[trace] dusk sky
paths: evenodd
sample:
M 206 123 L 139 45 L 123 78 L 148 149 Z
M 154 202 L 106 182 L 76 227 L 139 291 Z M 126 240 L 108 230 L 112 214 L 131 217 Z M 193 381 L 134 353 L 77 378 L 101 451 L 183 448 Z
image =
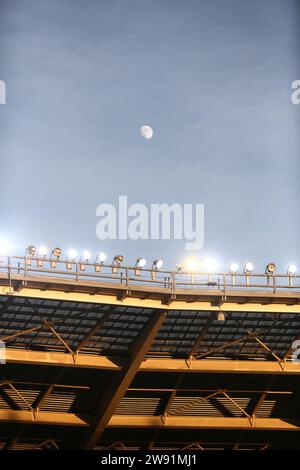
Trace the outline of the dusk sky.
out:
M 160 256 L 170 269 L 191 254 L 185 252 L 185 240 L 98 240 L 96 236 L 96 209 L 99 203 L 117 204 L 119 195 L 128 195 L 128 203 L 197 203 L 205 205 L 205 241 L 203 250 L 195 254 L 200 258 L 211 256 L 219 261 L 221 270 L 226 270 L 229 261 L 245 262 L 251 259 L 259 271 L 270 261 L 277 262 L 279 271 L 284 272 L 288 263 L 300 264 L 299 234 L 300 166 L 300 105 L 291 104 L 291 83 L 300 78 L 300 0 L 150 0 L 0 0 L 0 79 L 5 81 L 7 88 L 6 105 L 0 105 L 1 211 L 0 239 L 9 239 L 14 253 L 22 255 L 27 244 L 54 246 L 106 252 L 110 260 L 116 254 L 123 254 L 127 263 L 132 264 L 138 256 L 145 256 L 149 261 Z M 154 133 L 152 140 L 142 139 L 140 129 L 145 123 L 153 127 Z

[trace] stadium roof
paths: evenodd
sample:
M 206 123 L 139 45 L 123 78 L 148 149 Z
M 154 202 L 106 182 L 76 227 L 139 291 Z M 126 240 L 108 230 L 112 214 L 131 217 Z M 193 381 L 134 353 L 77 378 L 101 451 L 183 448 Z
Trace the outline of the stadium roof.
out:
M 226 288 L 215 286 L 172 291 L 172 298 L 165 286 L 154 287 L 137 281 L 138 291 L 127 287 L 124 295 L 123 282 L 102 280 L 70 280 L 68 273 L 16 272 L 4 266 L 0 274 L 0 339 L 6 343 L 6 364 L 1 366 L 0 401 L 0 446 L 4 449 L 83 448 L 88 449 L 261 449 L 300 448 L 300 363 L 291 360 L 294 340 L 300 339 L 300 288 L 271 289 L 230 286 Z

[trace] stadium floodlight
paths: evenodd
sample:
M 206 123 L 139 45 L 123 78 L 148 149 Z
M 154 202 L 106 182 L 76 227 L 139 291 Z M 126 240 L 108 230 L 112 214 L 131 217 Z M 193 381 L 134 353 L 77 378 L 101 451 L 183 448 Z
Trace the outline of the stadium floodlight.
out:
M 124 259 L 123 255 L 118 255 L 114 256 L 113 260 L 113 264 L 115 265 L 119 265 L 118 266 L 122 263 Z
M 91 252 L 89 250 L 86 250 L 83 252 L 82 259 L 87 262 L 90 260 L 91 256 Z
M 76 250 L 74 249 L 70 249 L 68 253 L 68 259 L 66 263 L 66 268 L 67 270 L 71 270 L 73 269 L 73 265 L 75 262 L 78 254 Z
M 272 263 L 268 263 L 268 265 L 267 265 L 265 270 L 265 274 L 270 275 L 274 274 L 276 269 L 276 264 L 271 262 Z
M 26 256 L 34 257 L 36 253 L 36 251 L 37 251 L 35 246 L 33 245 L 29 245 L 26 249 L 25 254 L 26 252 Z
M 220 311 L 217 313 L 217 321 L 223 321 L 221 322 L 225 321 L 226 318 L 224 312 Z
M 52 249 L 51 254 L 51 260 L 50 264 L 51 268 L 56 268 L 57 266 L 57 262 L 61 256 L 62 252 L 61 248 L 57 247 L 56 247 Z
M 38 249 L 38 256 L 44 259 L 38 259 L 37 261 L 37 265 L 38 267 L 42 267 L 44 264 L 44 260 L 46 257 L 48 253 L 48 249 L 44 246 L 40 246 Z
M 77 255 L 77 251 L 74 249 L 70 249 L 68 253 L 66 265 L 66 269 L 68 270 L 72 270 L 73 268 L 73 263 L 75 262 Z
M 156 278 L 156 274 L 158 270 L 162 267 L 163 263 L 164 262 L 160 259 L 155 259 L 154 261 L 153 259 L 152 267 L 151 276 L 154 281 Z
M 107 255 L 105 253 L 101 252 L 100 252 L 97 258 L 98 258 L 101 263 L 104 263 L 106 261 L 107 257 Z
M 232 262 L 231 264 L 230 262 L 229 268 L 229 272 L 232 274 L 237 274 L 239 269 L 239 267 L 238 263 L 234 262 Z
M 297 266 L 294 264 L 290 264 L 288 267 L 287 274 L 290 276 L 294 276 L 296 274 L 297 270 Z
M 140 276 L 141 272 L 139 268 L 143 268 L 146 264 L 146 259 L 144 258 L 140 257 L 138 258 L 137 258 L 135 266 L 135 276 Z
M 48 252 L 48 248 L 44 246 L 41 246 L 38 248 L 38 252 L 39 256 L 46 258 L 45 257 L 47 256 Z
M 25 263 L 30 266 L 31 264 L 31 259 L 29 258 L 33 258 L 35 256 L 36 252 L 37 251 L 35 246 L 34 245 L 30 245 L 26 248 L 25 253 L 25 259 L 26 257 Z
M 145 267 L 146 263 L 146 259 L 141 257 L 139 257 L 138 259 L 137 257 L 136 263 L 136 267 L 143 267 L 141 268 Z
M 62 252 L 61 248 L 57 247 L 56 247 L 52 250 L 51 255 L 51 257 L 57 258 L 57 259 L 61 257 Z
M 95 272 L 101 272 L 103 263 L 104 263 L 107 258 L 107 255 L 105 253 L 101 252 L 97 255 L 95 262 Z M 100 262 L 100 264 L 96 264 L 99 262 Z
M 252 274 L 253 270 L 254 270 L 254 266 L 252 262 L 247 262 L 244 267 L 244 273 L 247 274 L 247 275 Z
M 89 250 L 85 250 L 82 255 L 79 266 L 80 271 L 85 271 L 86 269 L 86 262 L 87 264 L 91 257 L 91 252 Z
M 153 261 L 152 268 L 154 270 L 159 270 L 163 265 L 163 261 L 160 259 L 156 259 Z
M 124 259 L 123 255 L 115 255 L 113 259 L 112 268 L 112 273 L 115 274 L 118 272 L 118 268 L 119 268 Z

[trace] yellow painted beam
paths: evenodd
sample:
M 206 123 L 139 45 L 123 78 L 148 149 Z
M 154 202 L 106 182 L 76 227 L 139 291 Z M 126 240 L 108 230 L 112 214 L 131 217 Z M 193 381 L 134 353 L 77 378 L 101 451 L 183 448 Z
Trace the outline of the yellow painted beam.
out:
M 300 374 L 300 363 L 268 361 L 205 359 L 188 361 L 183 359 L 148 358 L 143 360 L 139 368 L 139 372 L 160 372 L 165 373 L 169 372 L 210 373 L 231 373 L 266 374 Z M 115 371 L 119 371 L 124 363 L 125 359 L 121 357 L 112 358 L 88 354 L 79 354 L 73 355 L 69 353 L 25 350 L 20 349 L 6 348 L 6 363 L 63 366 L 85 368 L 101 369 Z
M 276 296 L 271 292 L 256 292 L 245 290 L 239 293 L 236 291 L 227 293 L 228 300 L 224 300 L 221 307 L 211 304 L 211 301 L 203 300 L 204 301 L 194 300 L 192 296 L 189 301 L 175 300 L 168 305 L 162 305 L 162 301 L 157 299 L 132 297 L 127 297 L 122 300 L 118 300 L 117 295 L 87 293 L 77 292 L 65 292 L 60 290 L 48 289 L 28 288 L 24 287 L 16 291 L 10 291 L 9 286 L 0 286 L 0 295 L 8 295 L 33 298 L 56 300 L 76 302 L 84 302 L 135 307 L 170 310 L 182 310 L 215 311 L 244 312 L 279 313 L 300 313 L 300 304 L 296 304 L 300 299 L 300 293 L 295 293 L 288 292 Z M 204 298 L 210 296 L 212 301 L 219 298 L 220 294 L 214 294 L 213 291 L 201 291 L 196 293 Z M 254 300 L 258 296 L 266 299 L 260 303 Z M 287 304 L 287 298 L 289 298 L 291 303 L 295 302 L 295 304 Z M 239 297 L 243 298 L 245 303 L 240 303 Z M 97 287 L 101 290 L 101 284 Z M 164 295 L 168 295 L 167 291 Z M 270 303 L 267 302 L 269 298 Z M 236 301 L 233 300 L 237 297 Z
M 152 427 L 157 428 L 176 428 L 205 429 L 245 429 L 284 431 L 300 431 L 300 420 L 295 419 L 265 418 L 255 418 L 252 422 L 247 418 L 202 417 L 184 416 L 167 416 L 163 419 L 159 416 L 121 415 L 113 415 L 108 424 L 109 428 L 117 427 L 130 428 L 148 428 Z M 0 422 L 12 422 L 28 424 L 72 426 L 88 427 L 90 422 L 91 417 L 69 413 L 57 412 L 40 412 L 34 413 L 28 410 L 0 410 Z
M 157 311 L 151 316 L 143 330 L 136 339 L 129 352 L 128 364 L 123 367 L 119 373 L 115 374 L 112 380 L 109 384 L 104 393 L 99 396 L 99 400 L 97 408 L 94 413 L 94 420 L 86 437 L 86 441 L 84 447 L 86 449 L 93 449 L 99 440 L 107 425 L 130 385 L 136 375 L 143 360 L 166 317 L 165 311 Z
M 14 422 L 21 423 L 58 425 L 77 426 L 89 426 L 89 419 L 85 417 L 75 414 L 70 413 L 54 412 L 40 412 L 34 413 L 28 410 L 0 410 L 0 422 Z
M 287 420 L 276 418 L 257 418 L 251 421 L 247 418 L 234 418 L 212 417 L 174 416 L 168 416 L 164 419 L 158 416 L 131 416 L 114 415 L 109 422 L 108 427 L 143 428 L 179 428 L 202 429 L 245 429 L 284 431 L 300 431 L 300 420 Z
M 73 355 L 69 353 L 27 350 L 8 348 L 6 348 L 5 355 L 6 363 L 33 364 L 66 366 L 84 368 L 92 368 L 113 370 L 117 371 L 121 369 L 121 365 L 125 358 L 118 358 L 117 362 L 105 356 L 101 356 L 80 354 L 75 354 Z
M 185 372 L 218 373 L 235 373 L 258 374 L 300 374 L 300 363 L 270 361 L 242 360 L 203 359 L 187 361 L 182 359 L 151 359 L 148 358 L 141 364 L 140 371 L 173 372 Z

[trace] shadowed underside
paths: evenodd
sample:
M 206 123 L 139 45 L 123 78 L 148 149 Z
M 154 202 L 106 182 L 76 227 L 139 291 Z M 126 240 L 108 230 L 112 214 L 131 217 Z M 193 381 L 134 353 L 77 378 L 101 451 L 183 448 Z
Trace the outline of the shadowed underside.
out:
M 300 338 L 300 295 L 292 289 L 276 296 L 256 297 L 245 289 L 236 300 L 213 291 L 193 297 L 167 302 L 158 298 L 154 302 L 151 293 L 122 299 L 99 284 L 97 294 L 93 286 L 79 286 L 74 282 L 73 289 L 39 279 L 26 282 L 16 278 L 9 284 L 4 279 L 0 291 L 0 339 L 6 343 L 6 364 L 1 366 L 0 401 L 0 445 L 2 449 L 82 448 L 87 449 L 261 449 L 300 448 L 300 364 L 291 361 L 293 341 Z M 219 312 L 225 312 L 225 321 L 220 321 Z

